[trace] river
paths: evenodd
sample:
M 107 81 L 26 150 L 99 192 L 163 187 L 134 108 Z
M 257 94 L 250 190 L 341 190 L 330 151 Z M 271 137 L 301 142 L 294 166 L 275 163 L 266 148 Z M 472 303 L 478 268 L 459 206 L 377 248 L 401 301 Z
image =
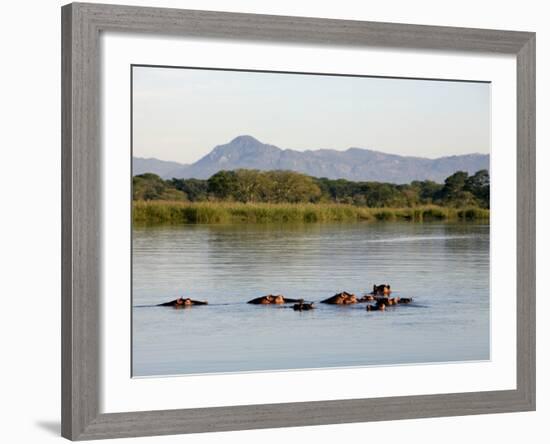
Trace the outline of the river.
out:
M 252 371 L 485 360 L 490 359 L 489 225 L 470 223 L 386 223 L 273 225 L 267 224 L 191 225 L 133 228 L 133 328 L 132 341 L 133 377 L 143 376 Z M 413 304 L 389 307 L 385 312 L 366 312 L 365 304 L 334 306 L 317 303 L 343 290 L 360 295 L 371 290 L 374 283 L 390 283 L 396 296 L 413 297 Z M 296 312 L 289 306 L 261 306 L 246 304 L 247 300 L 270 293 L 317 302 L 316 310 Z M 209 305 L 177 310 L 154 305 L 181 296 L 208 301 Z

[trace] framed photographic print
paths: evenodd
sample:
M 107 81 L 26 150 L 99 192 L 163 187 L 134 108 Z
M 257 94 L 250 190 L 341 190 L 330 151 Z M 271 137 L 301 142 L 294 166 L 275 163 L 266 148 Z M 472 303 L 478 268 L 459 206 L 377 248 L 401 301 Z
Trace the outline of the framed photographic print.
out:
M 63 199 L 62 435 L 75 440 L 384 420 L 534 410 L 535 402 L 535 41 L 534 33 L 77 3 L 62 7 L 63 97 L 62 195 Z

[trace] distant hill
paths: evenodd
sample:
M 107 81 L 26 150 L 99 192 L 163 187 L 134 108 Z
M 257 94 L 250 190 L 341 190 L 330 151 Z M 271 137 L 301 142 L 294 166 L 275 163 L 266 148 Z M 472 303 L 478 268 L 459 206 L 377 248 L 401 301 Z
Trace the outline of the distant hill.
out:
M 165 161 L 154 158 L 145 158 L 133 157 L 132 163 L 133 175 L 139 175 L 145 173 L 154 173 L 166 179 L 175 177 L 180 178 L 182 169 L 187 168 L 187 165 L 175 162 Z
M 304 173 L 316 177 L 325 177 L 333 179 L 343 178 L 354 181 L 379 181 L 395 183 L 409 183 L 414 180 L 431 180 L 441 183 L 447 177 L 459 170 L 465 171 L 471 174 L 482 169 L 489 169 L 489 155 L 479 154 L 471 154 L 443 157 L 435 159 L 394 155 L 363 148 L 350 148 L 345 151 L 326 149 L 299 151 L 279 148 L 273 145 L 265 144 L 250 136 L 242 135 L 225 144 L 217 146 L 207 155 L 192 164 L 187 165 L 153 159 L 133 158 L 133 175 L 149 172 L 155 173 L 164 178 L 192 178 L 205 179 L 221 170 L 231 170 L 243 168 L 265 170 L 290 170 Z

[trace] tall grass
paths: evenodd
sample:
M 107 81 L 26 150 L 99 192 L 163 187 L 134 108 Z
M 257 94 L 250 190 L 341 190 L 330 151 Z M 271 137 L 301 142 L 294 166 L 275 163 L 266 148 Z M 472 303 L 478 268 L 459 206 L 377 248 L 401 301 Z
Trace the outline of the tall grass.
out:
M 405 221 L 418 222 L 434 220 L 488 220 L 490 212 L 486 209 L 476 208 L 454 208 L 435 206 L 427 206 L 408 208 L 372 208 L 340 204 L 283 204 L 220 202 L 195 202 L 157 201 L 133 201 L 133 223 L 141 225 L 168 224 L 212 224 L 235 223 L 310 223 L 333 222 L 388 221 Z

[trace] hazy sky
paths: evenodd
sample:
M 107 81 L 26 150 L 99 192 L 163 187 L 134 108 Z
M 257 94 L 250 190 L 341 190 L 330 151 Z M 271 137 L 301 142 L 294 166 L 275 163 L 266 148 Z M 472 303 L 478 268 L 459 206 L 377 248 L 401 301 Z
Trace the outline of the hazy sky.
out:
M 217 145 L 225 144 L 239 135 L 250 135 L 265 143 L 301 151 L 322 148 L 344 150 L 353 147 L 368 148 L 390 153 L 434 158 L 447 155 L 471 153 L 490 153 L 490 84 L 478 83 L 356 77 L 309 75 L 168 68 L 133 67 L 133 152 L 135 156 L 191 163 L 208 153 Z

